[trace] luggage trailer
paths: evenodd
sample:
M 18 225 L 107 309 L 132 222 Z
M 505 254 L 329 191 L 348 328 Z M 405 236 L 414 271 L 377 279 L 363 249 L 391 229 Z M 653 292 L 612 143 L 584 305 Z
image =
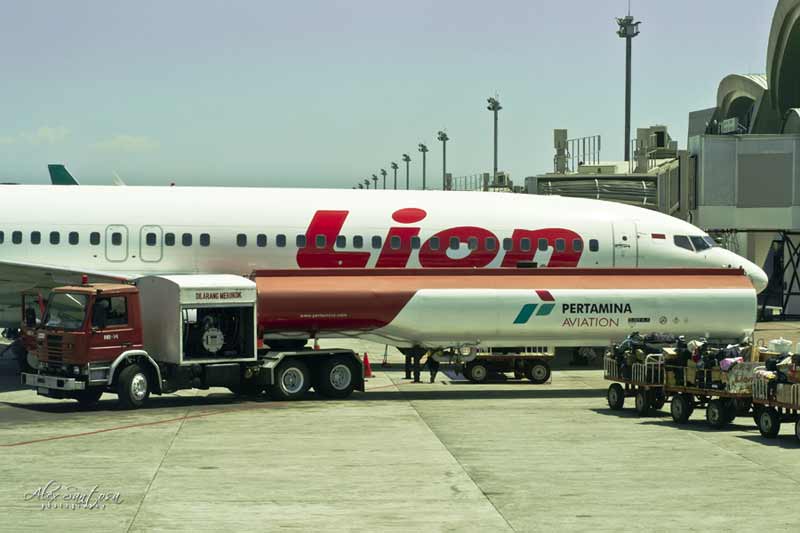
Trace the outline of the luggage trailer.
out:
M 460 371 L 466 379 L 474 383 L 483 383 L 491 380 L 499 374 L 513 373 L 515 379 L 526 378 L 534 384 L 543 384 L 551 382 L 551 370 L 550 363 L 556 355 L 544 345 L 512 349 L 490 348 L 484 351 L 479 351 L 474 359 L 461 365 Z
M 607 356 L 604 359 L 604 376 L 606 380 L 615 381 L 608 387 L 607 398 L 609 407 L 614 410 L 623 409 L 625 397 L 635 397 L 635 411 L 641 416 L 646 416 L 653 410 L 659 410 L 669 401 L 672 419 L 680 425 L 687 422 L 696 408 L 705 408 L 707 422 L 711 427 L 721 428 L 733 421 L 738 416 L 749 414 L 753 394 L 750 390 L 735 392 L 721 389 L 691 386 L 688 381 L 687 367 L 665 365 L 663 356 L 659 354 L 646 355 L 645 363 L 634 363 L 631 367 L 630 375 L 626 376 L 615 359 Z M 710 382 L 714 370 L 696 369 L 697 374 L 703 374 L 704 382 Z M 677 377 L 668 380 L 670 374 Z
M 773 383 L 763 378 L 756 376 L 753 383 L 753 395 L 752 395 L 754 418 L 762 436 L 769 438 L 774 438 L 778 436 L 782 422 L 795 423 L 795 436 L 800 442 L 800 384 L 792 383 Z M 764 369 L 764 367 L 758 367 L 757 370 Z

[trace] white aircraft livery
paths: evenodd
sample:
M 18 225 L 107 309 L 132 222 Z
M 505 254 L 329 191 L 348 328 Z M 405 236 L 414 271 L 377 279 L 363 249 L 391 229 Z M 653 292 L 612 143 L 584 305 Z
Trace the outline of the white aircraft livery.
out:
M 767 277 L 760 267 L 719 246 L 703 231 L 687 222 L 647 209 L 596 200 L 505 193 L 198 187 L 152 187 L 0 185 L 4 205 L 0 213 L 0 327 L 19 327 L 21 292 L 46 292 L 50 287 L 79 282 L 83 274 L 93 281 L 131 279 L 150 274 L 250 274 L 255 270 L 331 268 L 499 268 L 535 263 L 539 267 L 587 268 L 742 267 L 758 292 L 767 286 Z

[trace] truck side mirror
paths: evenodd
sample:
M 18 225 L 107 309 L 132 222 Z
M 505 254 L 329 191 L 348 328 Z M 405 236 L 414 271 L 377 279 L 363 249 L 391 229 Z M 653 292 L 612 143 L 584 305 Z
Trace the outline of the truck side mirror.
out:
M 26 308 L 25 313 L 25 323 L 27 327 L 36 327 L 36 311 L 32 308 Z
M 93 306 L 92 320 L 92 324 L 93 328 L 96 328 L 101 330 L 106 328 L 107 322 L 107 310 L 105 306 L 97 304 Z

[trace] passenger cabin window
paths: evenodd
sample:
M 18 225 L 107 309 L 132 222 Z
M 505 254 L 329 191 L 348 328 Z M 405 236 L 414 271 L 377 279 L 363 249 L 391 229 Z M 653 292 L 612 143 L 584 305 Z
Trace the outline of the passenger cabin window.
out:
M 166 233 L 164 237 L 164 244 L 167 246 L 174 246 L 176 241 L 174 233 Z
M 285 247 L 286 245 L 286 236 L 283 234 L 278 234 L 276 237 L 276 246 L 279 247 Z
M 70 245 L 78 245 L 79 243 L 79 233 L 77 232 L 70 232 L 68 236 L 68 241 Z
M 347 241 L 346 236 L 342 235 L 338 235 L 336 239 L 336 247 L 341 249 L 346 247 Z
M 237 246 L 241 247 L 245 247 L 247 244 L 247 234 L 243 234 L 239 233 L 241 234 L 237 234 L 236 240 Z
M 315 244 L 317 249 L 325 249 L 327 245 L 327 240 L 326 235 L 319 234 L 315 236 Z
M 599 251 L 599 241 L 596 239 L 591 239 L 589 242 L 589 248 L 591 252 L 595 252 Z
M 56 231 L 51 231 L 49 237 L 49 241 L 51 245 L 58 245 L 60 242 L 60 233 Z
M 503 250 L 506 251 L 511 251 L 513 248 L 513 240 L 510 238 L 504 238 L 503 241 Z
M 691 236 L 690 239 L 696 251 L 703 251 L 712 247 L 707 243 L 703 237 L 697 236 Z
M 205 247 L 211 246 L 210 245 L 210 235 L 207 233 L 201 233 L 200 236 L 199 240 L 200 246 Z
M 679 247 L 685 249 L 689 251 L 694 251 L 691 242 L 687 236 L 681 235 L 675 235 L 673 238 L 674 244 Z
M 258 247 L 266 247 L 267 245 L 267 236 L 264 234 L 258 234 L 256 243 Z
M 22 240 L 22 232 L 20 231 L 16 231 L 12 232 L 12 243 L 15 244 L 21 244 Z
M 572 243 L 573 249 L 573 251 L 577 252 L 581 252 L 583 249 L 583 244 L 582 240 L 578 239 L 574 239 Z
M 155 233 L 151 232 L 148 232 L 145 237 L 145 241 L 147 246 L 156 246 L 157 237 Z
M 116 246 L 120 246 L 122 243 L 122 234 L 119 232 L 116 232 L 112 233 L 112 245 Z
M 429 241 L 428 242 L 430 249 L 434 251 L 439 250 L 440 245 L 438 237 L 431 237 Z
M 90 244 L 95 246 L 100 244 L 100 233 L 98 232 L 91 232 L 90 235 Z
M 497 248 L 497 241 L 494 237 L 489 237 L 485 239 L 485 246 L 488 251 L 495 251 Z
M 41 233 L 38 231 L 35 231 L 31 232 L 30 237 L 31 244 L 37 245 L 40 244 L 41 240 Z
M 413 236 L 411 239 L 411 249 L 414 250 L 419 250 L 421 247 L 421 239 L 417 236 Z
M 382 246 L 382 238 L 379 236 L 373 236 L 371 240 L 371 244 L 373 249 L 380 249 Z
M 399 250 L 401 247 L 401 240 L 399 236 L 392 236 L 390 240 L 390 245 L 392 250 Z
M 5 236 L 4 232 L 2 231 L 0 231 L 0 244 L 2 244 L 4 242 Z
M 108 297 L 98 298 L 95 302 L 92 313 L 92 326 L 101 329 L 110 326 L 122 326 L 128 324 L 127 307 L 126 297 L 122 296 L 116 296 L 114 297 Z
M 478 249 L 478 239 L 475 237 L 470 237 L 468 240 L 468 247 L 470 251 L 474 251 Z
M 539 240 L 538 238 L 538 250 L 543 251 L 547 251 L 549 244 L 548 240 L 544 238 L 540 238 Z
M 364 244 L 363 237 L 361 236 L 354 236 L 352 240 L 352 242 L 353 248 L 358 249 L 362 249 Z
M 182 236 L 182 241 L 181 241 L 183 246 L 188 247 L 192 245 L 192 235 L 189 233 L 183 233 Z
M 304 235 L 297 235 L 296 238 L 296 247 L 299 248 L 305 248 L 306 246 L 306 236 Z
M 566 250 L 566 243 L 565 239 L 556 239 L 555 243 L 555 247 L 556 251 L 562 252 Z
M 449 240 L 449 248 L 452 250 L 458 250 L 460 247 L 460 241 L 458 237 L 451 237 Z

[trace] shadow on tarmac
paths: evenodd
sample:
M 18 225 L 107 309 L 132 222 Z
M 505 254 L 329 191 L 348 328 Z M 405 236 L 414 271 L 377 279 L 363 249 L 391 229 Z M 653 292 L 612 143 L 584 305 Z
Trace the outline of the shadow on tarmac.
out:
M 781 435 L 776 438 L 771 439 L 763 437 L 760 435 L 755 435 L 739 436 L 739 438 L 755 442 L 762 445 L 787 449 L 796 449 L 800 448 L 800 442 L 796 437 L 788 435 Z
M 582 398 L 603 397 L 604 391 L 596 389 L 555 389 L 523 383 L 519 388 L 500 390 L 487 390 L 484 385 L 469 384 L 469 389 L 429 390 L 409 390 L 410 385 L 398 390 L 369 391 L 364 394 L 353 395 L 352 400 L 357 401 L 381 401 L 397 399 L 410 400 L 468 400 L 505 399 L 539 399 L 562 398 Z

